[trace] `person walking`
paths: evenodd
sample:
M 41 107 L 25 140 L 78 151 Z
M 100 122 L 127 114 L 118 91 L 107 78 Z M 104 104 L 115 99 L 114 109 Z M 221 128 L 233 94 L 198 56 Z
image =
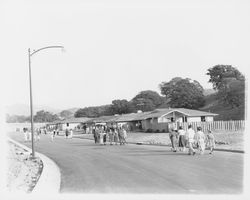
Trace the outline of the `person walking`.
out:
M 103 145 L 103 141 L 104 131 L 101 127 L 99 133 L 99 144 Z
M 203 128 L 199 127 L 197 129 L 197 134 L 195 135 L 195 139 L 197 142 L 198 147 L 198 151 L 199 151 L 201 155 L 204 154 L 205 148 L 205 136 L 203 132 L 202 133 L 202 129 Z
M 127 132 L 123 126 L 121 129 L 121 134 L 122 132 L 121 137 L 121 144 L 125 145 L 126 142 L 127 144 L 126 140 L 127 136 Z
M 96 128 L 94 126 L 92 129 L 92 133 L 94 138 L 95 144 L 97 143 L 97 137 Z
M 114 137 L 114 130 L 112 126 L 109 131 L 109 139 L 110 145 L 113 145 Z
M 70 129 L 69 139 L 70 137 L 72 140 L 73 136 L 73 131 L 74 130 Z
M 65 138 L 68 139 L 69 133 L 68 127 L 67 129 L 66 127 L 65 134 Z
M 172 128 L 173 129 L 170 129 L 169 137 L 171 142 L 171 149 L 174 153 L 175 152 L 177 151 L 176 146 L 177 141 L 178 137 L 177 131 Z
M 180 151 L 186 152 L 185 151 L 185 144 L 186 146 L 185 142 L 186 144 L 185 139 L 185 132 L 181 126 L 180 126 L 178 131 L 179 139 L 178 145 L 180 149 Z
M 193 129 L 192 130 L 192 125 L 189 125 L 188 128 L 186 136 L 189 150 L 188 153 L 190 155 L 195 155 L 196 152 L 195 151 L 193 147 L 194 143 L 194 139 L 195 133 Z
M 116 145 L 117 145 L 119 141 L 117 140 L 119 140 L 118 131 L 116 127 L 114 130 L 114 141 Z
M 27 140 L 28 142 L 28 136 L 27 129 L 25 128 L 23 128 L 24 138 L 25 143 Z
M 211 131 L 209 129 L 207 136 L 207 145 L 210 149 L 209 155 L 210 154 L 212 154 L 215 147 L 215 138 Z

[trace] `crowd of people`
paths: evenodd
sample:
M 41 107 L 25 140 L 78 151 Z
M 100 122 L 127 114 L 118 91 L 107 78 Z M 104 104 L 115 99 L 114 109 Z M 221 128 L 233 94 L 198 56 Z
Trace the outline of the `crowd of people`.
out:
M 171 150 L 174 152 L 180 151 L 185 153 L 187 148 L 188 150 L 188 154 L 190 155 L 194 155 L 197 153 L 202 154 L 200 155 L 204 154 L 204 153 L 206 146 L 210 149 L 209 155 L 210 154 L 212 154 L 215 147 L 215 140 L 214 136 L 210 130 L 206 135 L 205 135 L 201 127 L 197 127 L 197 131 L 196 133 L 190 124 L 186 132 L 181 126 L 177 131 L 177 128 L 172 128 L 170 131 L 169 135 L 171 142 Z
M 111 145 L 115 144 L 116 145 L 121 144 L 119 145 L 124 145 L 126 144 L 127 132 L 125 128 L 120 126 L 119 127 L 113 126 L 109 127 L 105 126 L 96 126 L 92 128 L 92 133 L 94 137 L 94 140 L 96 144 L 106 145 L 108 143 Z
M 206 135 L 203 131 L 201 127 L 198 127 L 196 133 L 191 124 L 186 131 L 182 127 L 176 128 L 171 128 L 169 135 L 171 143 L 171 150 L 174 152 L 180 151 L 181 152 L 188 152 L 189 155 L 194 155 L 197 153 L 203 155 L 207 146 L 210 150 L 209 154 L 212 154 L 215 147 L 215 140 L 214 136 L 210 130 Z M 106 145 L 106 144 L 115 145 L 126 145 L 127 132 L 126 127 L 120 126 L 113 126 L 97 125 L 91 127 L 91 132 L 94 138 L 94 142 L 97 144 Z M 35 129 L 34 134 L 34 140 L 39 142 L 41 133 L 48 134 L 51 136 L 51 141 L 54 141 L 54 139 L 59 133 L 59 129 L 56 128 L 49 130 L 45 128 L 41 129 Z M 27 128 L 23 128 L 24 138 L 25 141 L 31 141 L 31 131 Z M 66 129 L 64 132 L 65 138 L 68 139 L 73 138 L 73 129 Z

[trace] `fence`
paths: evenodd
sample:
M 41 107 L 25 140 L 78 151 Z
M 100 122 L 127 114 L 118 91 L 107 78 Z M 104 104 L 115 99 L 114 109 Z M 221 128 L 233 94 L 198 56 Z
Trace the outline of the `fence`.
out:
M 193 129 L 196 130 L 197 130 L 197 127 L 201 127 L 204 132 L 206 132 L 209 130 L 220 130 L 233 131 L 244 130 L 245 128 L 245 121 L 243 120 L 240 120 L 236 121 L 221 121 L 203 122 L 193 122 L 177 123 L 178 128 L 180 126 L 184 127 L 182 128 L 186 130 L 187 130 L 188 126 L 188 125 L 192 125 Z

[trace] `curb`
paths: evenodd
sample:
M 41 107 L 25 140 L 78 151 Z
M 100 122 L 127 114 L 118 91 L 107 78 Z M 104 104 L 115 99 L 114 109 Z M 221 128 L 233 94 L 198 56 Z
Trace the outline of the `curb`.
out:
M 33 190 L 32 189 L 32 194 L 52 193 L 53 194 L 59 193 L 61 181 L 61 175 L 59 167 L 57 166 L 55 162 L 46 156 L 40 153 L 35 152 L 36 156 L 38 156 L 42 161 L 43 165 L 43 169 L 41 174 Z M 10 138 L 7 138 L 9 141 L 17 145 L 31 153 L 32 152 L 30 148 Z
M 235 150 L 227 149 L 223 149 L 215 148 L 214 151 L 221 151 L 225 152 L 240 153 L 245 153 L 245 151 L 241 150 Z M 129 144 L 140 145 L 144 145 L 159 146 L 168 146 L 170 145 L 160 144 L 149 144 L 141 142 L 126 142 Z M 91 140 L 95 140 L 90 138 L 85 138 L 74 136 L 76 137 L 72 136 L 75 138 L 84 139 Z

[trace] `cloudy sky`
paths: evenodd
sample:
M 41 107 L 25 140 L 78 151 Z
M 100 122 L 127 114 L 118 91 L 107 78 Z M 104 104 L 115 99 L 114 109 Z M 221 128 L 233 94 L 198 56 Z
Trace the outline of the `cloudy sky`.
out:
M 52 106 L 56 108 L 62 108 L 81 107 L 108 104 L 115 99 L 125 99 L 129 100 L 142 90 L 154 90 L 159 92 L 159 84 L 164 81 L 169 81 L 176 76 L 198 80 L 205 89 L 213 87 L 208 82 L 209 77 L 205 75 L 208 68 L 218 64 L 231 64 L 245 74 L 250 64 L 249 54 L 250 50 L 250 1 L 238 0 L 206 0 L 177 0 L 161 1 L 153 0 L 141 1 L 137 0 L 115 1 L 53 0 L 2 0 L 0 4 L 1 38 L 1 67 L 4 71 L 3 82 L 6 96 L 5 103 L 9 105 L 18 103 L 29 104 L 28 61 L 28 48 L 35 49 L 52 45 L 63 45 L 66 51 L 62 52 L 58 49 L 50 49 L 39 52 L 32 57 L 33 98 L 34 104 Z

